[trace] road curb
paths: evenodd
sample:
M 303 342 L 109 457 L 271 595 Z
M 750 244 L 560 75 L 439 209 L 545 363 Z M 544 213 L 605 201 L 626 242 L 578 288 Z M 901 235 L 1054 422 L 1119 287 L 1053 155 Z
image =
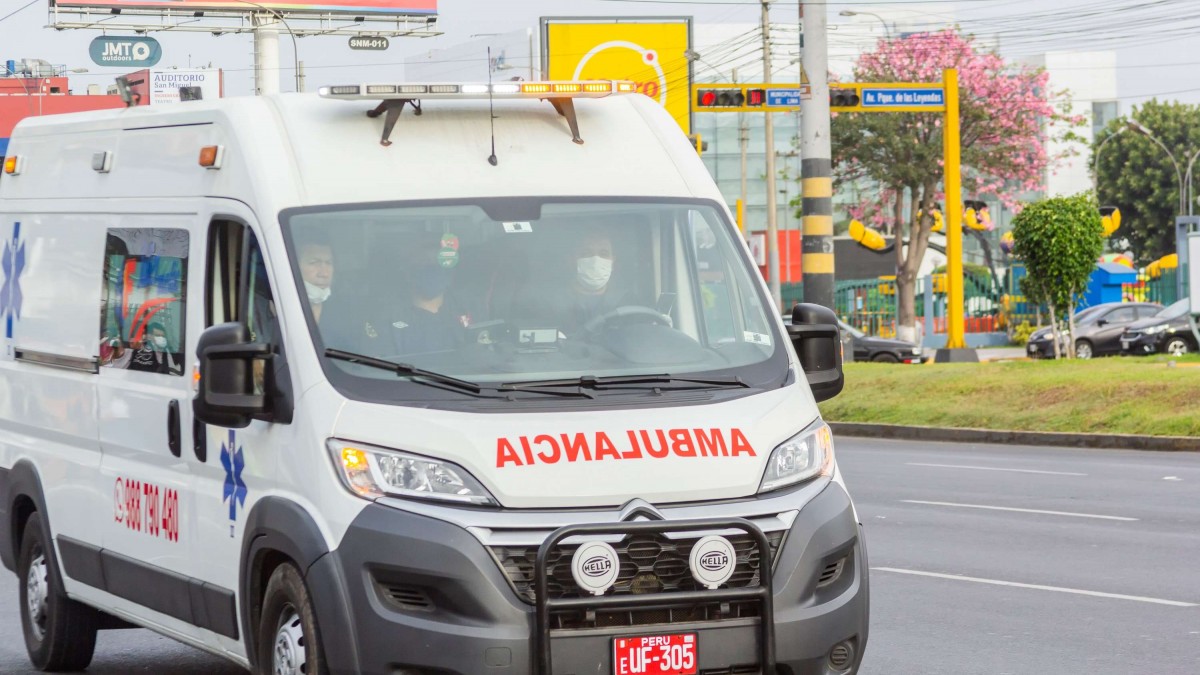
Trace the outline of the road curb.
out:
M 1193 452 L 1200 451 L 1200 438 L 1194 437 L 1124 435 L 972 429 L 843 422 L 828 422 L 834 434 L 852 437 L 950 442 L 1019 445 L 1038 445 L 1103 449 Z

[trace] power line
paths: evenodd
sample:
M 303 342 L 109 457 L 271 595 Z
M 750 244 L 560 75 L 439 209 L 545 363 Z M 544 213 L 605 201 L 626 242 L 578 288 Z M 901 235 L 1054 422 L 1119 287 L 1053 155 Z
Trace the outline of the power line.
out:
M 9 18 L 33 5 L 38 3 L 40 0 L 31 0 L 30 2 L 2 17 L 0 17 L 0 22 L 1 22 Z

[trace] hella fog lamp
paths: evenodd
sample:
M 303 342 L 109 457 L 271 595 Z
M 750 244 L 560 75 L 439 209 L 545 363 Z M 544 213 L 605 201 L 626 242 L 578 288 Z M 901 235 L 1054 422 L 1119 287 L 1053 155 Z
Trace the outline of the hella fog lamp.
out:
M 833 444 L 831 431 L 823 421 L 818 420 L 815 424 L 775 448 L 770 456 L 758 493 L 768 492 L 799 483 L 823 475 L 831 475 L 833 464 Z
M 495 505 L 496 501 L 482 485 L 464 469 L 450 462 L 372 446 L 332 439 L 327 444 L 339 476 L 346 487 L 358 496 L 372 500 L 387 496 L 438 500 L 481 505 Z

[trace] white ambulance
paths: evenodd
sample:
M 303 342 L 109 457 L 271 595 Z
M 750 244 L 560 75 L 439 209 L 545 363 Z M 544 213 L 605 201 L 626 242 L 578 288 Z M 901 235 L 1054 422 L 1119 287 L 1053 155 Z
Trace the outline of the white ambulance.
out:
M 853 673 L 868 639 L 867 561 L 862 533 L 816 404 L 843 387 L 835 317 L 827 309 L 801 304 L 785 330 L 706 167 L 663 108 L 619 82 L 348 84 L 314 94 L 245 98 L 27 119 L 14 132 L 0 183 L 0 331 L 0 560 L 18 576 L 25 642 L 34 667 L 56 671 L 88 666 L 98 630 L 140 625 L 263 673 L 415 675 Z

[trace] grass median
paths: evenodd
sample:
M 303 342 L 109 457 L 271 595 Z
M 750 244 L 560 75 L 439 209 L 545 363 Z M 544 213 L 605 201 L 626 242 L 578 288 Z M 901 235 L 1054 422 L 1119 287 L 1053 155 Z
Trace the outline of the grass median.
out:
M 846 386 L 839 396 L 821 404 L 822 414 L 831 421 L 1006 430 L 1200 437 L 1200 358 L 1193 356 L 1181 358 L 1153 357 L 1102 358 L 1085 361 L 1008 361 L 972 364 L 933 364 L 914 366 L 866 363 L 845 364 Z

